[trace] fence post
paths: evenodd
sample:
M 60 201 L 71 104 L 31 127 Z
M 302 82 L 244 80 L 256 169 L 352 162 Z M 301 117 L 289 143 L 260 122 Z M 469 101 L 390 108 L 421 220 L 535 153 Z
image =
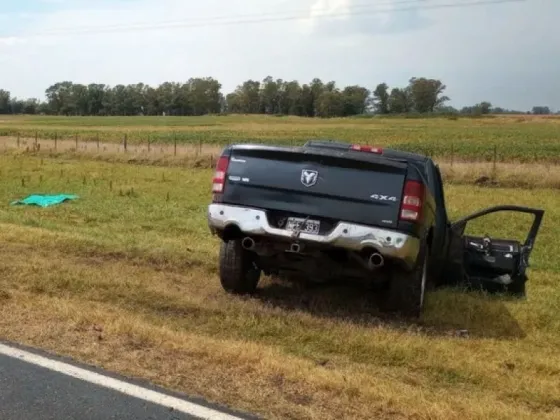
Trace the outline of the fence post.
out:
M 96 134 L 96 138 L 97 150 L 99 151 L 100 146 L 99 133 Z
M 149 154 L 151 150 L 151 140 L 150 135 L 148 135 L 147 140 L 147 150 Z
M 55 131 L 54 146 L 54 150 L 57 151 L 57 147 L 58 137 L 57 133 Z
M 177 154 L 177 143 L 176 132 L 174 132 L 174 156 L 178 155 Z
M 124 149 L 125 153 L 127 150 L 127 144 L 128 138 L 126 137 L 128 137 L 126 133 L 125 132 L 124 139 Z
M 77 150 L 78 152 L 78 135 L 76 132 L 75 137 L 76 152 Z
M 496 181 L 497 163 L 497 147 L 498 146 L 494 145 L 493 150 L 493 162 L 492 177 L 492 181 L 494 182 Z
M 451 146 L 451 166 L 453 169 L 454 161 L 454 144 L 452 141 Z
M 17 138 L 17 147 L 19 150 L 20 146 L 20 134 L 18 131 Z
M 38 140 L 38 133 L 36 130 L 35 137 L 35 149 L 37 148 Z

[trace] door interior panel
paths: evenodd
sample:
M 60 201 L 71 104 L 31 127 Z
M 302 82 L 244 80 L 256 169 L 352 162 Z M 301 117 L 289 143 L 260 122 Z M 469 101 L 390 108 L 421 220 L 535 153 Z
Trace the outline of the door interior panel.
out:
M 512 205 L 502 205 L 481 210 L 450 224 L 450 236 L 443 273 L 450 279 L 458 279 L 448 281 L 454 283 L 458 280 L 470 287 L 475 286 L 482 286 L 486 290 L 507 290 L 521 296 L 525 295 L 526 269 L 529 265 L 529 258 L 542 222 L 544 210 Z M 523 242 L 518 240 L 475 236 L 465 234 L 466 227 L 469 222 L 487 215 L 503 211 L 526 213 L 534 216 L 533 222 L 527 235 Z
M 464 236 L 464 252 L 465 266 L 467 274 L 472 276 L 493 278 L 505 275 L 515 275 L 519 266 L 521 255 L 521 245 L 518 241 L 512 240 L 496 239 L 468 236 Z

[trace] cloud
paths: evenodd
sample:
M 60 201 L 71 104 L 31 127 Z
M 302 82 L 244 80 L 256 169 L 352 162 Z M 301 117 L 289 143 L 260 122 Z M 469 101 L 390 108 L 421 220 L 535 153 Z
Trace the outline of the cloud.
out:
M 418 0 L 407 2 L 418 6 L 414 11 L 402 0 L 383 0 L 366 2 L 359 0 L 238 0 L 105 0 L 96 1 L 75 0 L 49 5 L 49 9 L 20 20 L 10 19 L 0 33 L 0 82 L 17 96 L 41 96 L 49 85 L 64 79 L 82 83 L 100 82 L 108 84 L 144 82 L 154 85 L 166 81 L 184 81 L 191 77 L 212 76 L 220 80 L 227 92 L 248 78 L 260 80 L 267 76 L 308 81 L 315 77 L 336 81 L 341 85 L 358 83 L 371 88 L 382 81 L 391 86 L 404 85 L 413 75 L 442 78 L 455 105 L 462 105 L 484 100 L 507 107 L 529 108 L 535 103 L 545 103 L 560 109 L 560 87 L 557 75 L 560 71 L 560 33 L 555 18 L 560 15 L 560 2 L 551 0 L 457 8 L 426 9 Z M 157 30 L 138 29 L 138 24 L 168 22 Z M 129 31 L 109 31 L 111 25 L 128 26 Z M 105 28 L 106 31 L 87 32 L 87 28 Z M 453 3 L 438 0 L 430 3 Z
M 20 38 L 16 37 L 4 37 L 0 38 L 0 46 L 5 46 L 9 47 L 14 46 L 18 44 L 22 44 L 25 43 L 25 39 Z
M 433 21 L 421 15 L 418 10 L 424 5 L 424 0 L 405 0 L 381 1 L 366 3 L 356 0 L 316 0 L 310 11 L 309 18 L 304 21 L 304 27 L 313 32 L 332 38 L 346 38 L 358 35 L 366 36 L 414 31 L 428 27 Z

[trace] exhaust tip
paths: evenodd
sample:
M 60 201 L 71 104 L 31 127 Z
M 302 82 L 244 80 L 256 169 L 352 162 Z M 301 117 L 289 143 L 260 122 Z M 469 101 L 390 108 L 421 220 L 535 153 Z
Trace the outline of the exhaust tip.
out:
M 378 268 L 383 266 L 384 264 L 384 258 L 380 253 L 376 252 L 374 252 L 369 258 L 368 262 L 370 267 L 373 268 Z
M 299 253 L 301 251 L 301 247 L 300 244 L 294 243 L 295 244 L 291 244 L 290 249 L 291 252 L 295 253 Z
M 252 238 L 248 237 L 246 237 L 243 239 L 241 244 L 244 249 L 248 250 L 252 250 L 255 246 L 255 242 Z

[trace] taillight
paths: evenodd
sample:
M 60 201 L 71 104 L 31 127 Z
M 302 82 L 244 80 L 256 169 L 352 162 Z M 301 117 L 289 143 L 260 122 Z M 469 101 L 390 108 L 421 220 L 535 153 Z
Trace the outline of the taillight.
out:
M 356 145 L 352 145 L 351 148 L 353 150 L 365 152 L 375 153 L 378 154 L 382 154 L 382 148 L 369 146 Z
M 401 220 L 416 221 L 420 220 L 422 213 L 423 203 L 425 191 L 425 188 L 423 183 L 416 181 L 407 181 L 405 185 L 401 208 L 400 218 Z
M 213 178 L 212 191 L 214 193 L 223 193 L 224 189 L 226 173 L 228 168 L 229 162 L 229 157 L 225 156 L 221 156 L 217 161 L 216 170 Z

